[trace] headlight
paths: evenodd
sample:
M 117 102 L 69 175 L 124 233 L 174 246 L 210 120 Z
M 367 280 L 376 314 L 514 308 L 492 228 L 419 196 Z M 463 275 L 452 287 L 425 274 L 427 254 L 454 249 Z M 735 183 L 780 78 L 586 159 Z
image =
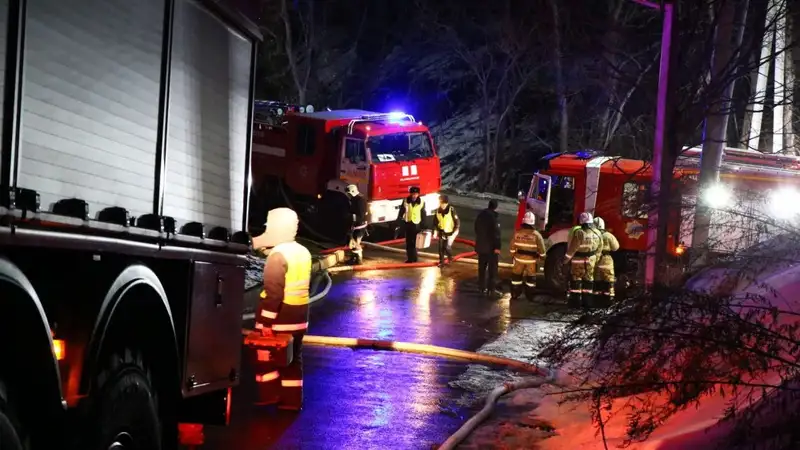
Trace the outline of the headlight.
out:
M 770 197 L 770 212 L 776 219 L 785 220 L 791 219 L 800 213 L 800 192 L 793 188 L 782 188 L 771 193 Z
M 729 207 L 733 204 L 733 196 L 731 190 L 721 184 L 716 184 L 707 188 L 702 197 L 703 202 L 709 207 L 719 209 Z

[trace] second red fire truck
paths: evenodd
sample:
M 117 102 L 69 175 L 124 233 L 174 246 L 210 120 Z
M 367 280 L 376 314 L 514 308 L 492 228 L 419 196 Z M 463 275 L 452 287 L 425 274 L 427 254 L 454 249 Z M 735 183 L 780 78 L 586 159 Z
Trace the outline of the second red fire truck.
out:
M 544 229 L 548 247 L 545 268 L 545 279 L 554 290 L 564 290 L 567 273 L 562 263 L 569 233 L 581 211 L 588 211 L 603 218 L 607 227 L 620 241 L 620 250 L 615 256 L 619 287 L 634 284 L 642 278 L 644 255 L 646 248 L 647 206 L 652 170 L 650 162 L 606 156 L 585 151 L 570 153 L 555 153 L 543 158 L 527 192 L 522 195 L 517 223 L 519 229 L 522 215 L 529 210 L 536 214 L 540 228 Z M 719 210 L 715 214 L 709 242 L 713 251 L 724 253 L 745 248 L 765 238 L 770 232 L 765 215 L 773 219 L 789 218 L 800 212 L 800 158 L 732 148 L 726 148 L 721 169 L 720 183 L 699 197 Z M 686 249 L 692 246 L 694 207 L 696 203 L 701 150 L 696 147 L 684 150 L 676 163 L 674 190 L 675 207 L 671 209 L 668 231 L 667 250 L 672 257 L 671 265 L 680 267 L 686 263 Z M 729 223 L 721 210 L 745 211 Z
M 299 212 L 306 222 L 327 237 L 340 242 L 349 231 L 350 217 L 345 189 L 348 184 L 356 184 L 368 203 L 368 218 L 371 225 L 394 223 L 403 200 L 412 186 L 419 186 L 429 214 L 438 207 L 438 193 L 441 185 L 440 164 L 429 129 L 411 115 L 400 112 L 380 113 L 352 109 L 314 112 L 312 107 L 300 107 L 272 101 L 257 101 L 253 133 L 251 228 L 262 224 L 267 211 L 281 203 L 289 204 Z

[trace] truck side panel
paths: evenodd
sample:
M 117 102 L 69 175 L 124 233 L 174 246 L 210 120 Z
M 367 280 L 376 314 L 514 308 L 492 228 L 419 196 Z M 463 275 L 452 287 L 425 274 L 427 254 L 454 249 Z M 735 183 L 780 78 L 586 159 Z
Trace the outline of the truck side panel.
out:
M 170 96 L 170 111 L 164 215 L 175 217 L 179 223 L 195 221 L 210 225 L 241 229 L 244 205 L 242 197 L 245 185 L 248 129 L 251 125 L 248 121 L 252 42 L 219 20 L 201 6 L 188 0 L 177 0 L 175 9 Z
M 27 11 L 18 186 L 40 192 L 43 209 L 48 209 L 58 199 L 74 197 L 83 199 L 90 203 L 93 213 L 109 206 L 124 206 L 135 215 L 152 212 L 160 74 L 164 0 L 140 0 L 134 3 L 123 0 L 93 0 L 77 2 L 58 0 L 28 0 Z

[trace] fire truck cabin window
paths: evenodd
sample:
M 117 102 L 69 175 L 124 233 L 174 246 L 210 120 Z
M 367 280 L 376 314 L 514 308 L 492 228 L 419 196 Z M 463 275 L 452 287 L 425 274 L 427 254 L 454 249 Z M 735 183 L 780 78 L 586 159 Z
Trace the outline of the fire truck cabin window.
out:
M 352 163 L 356 164 L 366 162 L 366 154 L 364 142 L 365 141 L 353 139 L 346 139 L 345 158 L 349 160 Z
M 382 135 L 370 136 L 367 142 L 367 146 L 370 150 L 371 157 L 373 163 L 383 163 L 401 161 L 408 161 L 423 158 L 428 158 L 434 156 L 433 148 L 431 144 L 429 134 L 421 132 L 409 132 L 407 133 L 395 133 Z
M 297 154 L 300 156 L 310 156 L 314 154 L 315 142 L 315 131 L 313 126 L 309 124 L 299 124 L 297 131 Z
M 622 206 L 622 213 L 624 217 L 632 218 L 645 219 L 648 217 L 647 210 L 647 201 L 649 188 L 645 183 L 627 182 L 623 185 Z
M 574 178 L 566 176 L 552 176 L 551 183 L 552 183 L 550 212 L 549 213 L 551 223 L 573 223 L 574 203 L 575 196 L 574 189 Z

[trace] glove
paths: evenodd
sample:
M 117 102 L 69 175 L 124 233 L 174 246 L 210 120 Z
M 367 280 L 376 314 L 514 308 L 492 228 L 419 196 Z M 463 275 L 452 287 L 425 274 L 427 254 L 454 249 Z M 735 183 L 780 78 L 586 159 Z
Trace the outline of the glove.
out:
M 435 229 L 432 234 L 432 238 L 434 239 L 438 239 L 438 233 Z
M 261 335 L 265 337 L 270 337 L 274 336 L 274 334 L 271 328 L 268 328 L 266 327 L 261 329 Z
M 562 265 L 565 265 L 569 263 L 571 259 L 571 257 L 565 256 L 562 261 Z

